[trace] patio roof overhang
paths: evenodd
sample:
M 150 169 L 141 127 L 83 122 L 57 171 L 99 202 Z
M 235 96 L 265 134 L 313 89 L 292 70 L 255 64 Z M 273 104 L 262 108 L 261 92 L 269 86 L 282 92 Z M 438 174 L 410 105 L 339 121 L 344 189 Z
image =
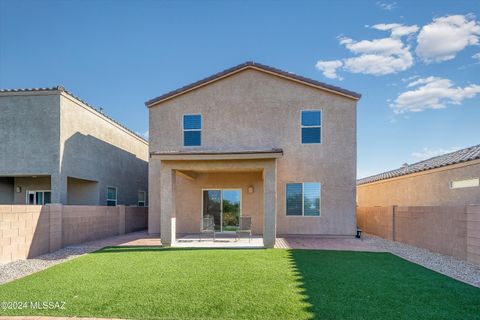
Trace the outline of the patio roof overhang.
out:
M 150 159 L 165 160 L 174 160 L 178 161 L 191 160 L 218 160 L 261 159 L 275 159 L 283 157 L 283 149 L 268 149 L 266 150 L 246 150 L 224 151 L 190 150 L 158 152 L 150 152 Z

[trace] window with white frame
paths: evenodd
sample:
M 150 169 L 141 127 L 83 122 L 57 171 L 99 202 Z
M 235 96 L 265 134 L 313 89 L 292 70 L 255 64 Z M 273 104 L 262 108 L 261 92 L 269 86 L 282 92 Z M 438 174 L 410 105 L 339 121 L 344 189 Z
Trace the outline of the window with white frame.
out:
M 302 183 L 286 183 L 286 216 L 320 216 L 320 207 L 321 187 L 321 183 L 311 182 L 306 182 Z
M 302 144 L 316 144 L 321 143 L 321 110 L 305 110 L 301 112 L 301 140 Z
M 479 187 L 480 185 L 480 178 L 470 178 L 472 179 L 455 180 L 450 182 L 450 187 L 453 189 L 465 188 L 474 187 Z
M 141 207 L 145 207 L 146 205 L 146 192 L 144 191 L 139 191 L 138 194 L 138 206 Z
M 202 118 L 200 114 L 192 114 L 188 115 L 183 115 L 183 140 L 184 146 L 201 146 L 201 142 Z
M 109 187 L 111 186 L 107 187 L 107 206 L 116 206 L 117 204 L 117 188 L 115 187 Z
M 26 204 L 35 205 L 42 205 L 46 204 L 51 203 L 51 191 L 49 190 L 43 190 L 39 191 L 37 190 L 31 191 L 31 190 L 26 192 Z

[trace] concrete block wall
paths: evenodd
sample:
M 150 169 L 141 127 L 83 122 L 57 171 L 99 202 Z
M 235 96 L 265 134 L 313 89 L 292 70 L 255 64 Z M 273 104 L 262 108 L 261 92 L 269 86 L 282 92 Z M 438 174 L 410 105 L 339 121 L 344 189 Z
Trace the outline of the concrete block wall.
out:
M 393 240 L 393 214 L 394 206 L 390 206 L 386 207 L 357 207 L 357 226 L 363 231 L 389 240 Z
M 114 207 L 98 206 L 66 206 L 59 204 L 50 204 L 45 206 L 27 205 L 0 205 L 0 262 L 9 262 L 21 259 L 32 258 L 40 255 L 58 250 L 66 246 L 117 235 L 139 230 L 146 229 L 148 224 L 148 217 L 147 208 L 118 206 Z
M 119 224 L 126 222 L 120 218 L 120 211 L 124 210 L 124 206 L 109 207 L 107 206 L 63 206 L 62 232 L 63 246 L 66 246 L 108 237 L 119 235 Z
M 364 232 L 376 235 L 386 239 L 400 242 L 437 252 L 480 264 L 480 205 L 469 205 L 467 206 L 406 206 L 364 207 L 357 207 L 357 217 L 358 225 Z
M 125 215 L 124 232 L 127 233 L 143 230 L 148 226 L 148 207 L 125 207 Z
M 0 262 L 7 262 L 15 260 L 28 258 L 50 252 L 50 212 L 48 206 L 6 205 L 0 205 Z
M 466 260 L 466 210 L 465 206 L 411 206 L 407 207 L 396 207 L 395 218 L 394 240 L 418 247 L 426 248 L 432 251 L 456 257 L 461 259 Z
M 473 206 L 468 206 L 467 209 L 467 255 L 467 260 L 474 263 L 480 264 L 480 205 Z

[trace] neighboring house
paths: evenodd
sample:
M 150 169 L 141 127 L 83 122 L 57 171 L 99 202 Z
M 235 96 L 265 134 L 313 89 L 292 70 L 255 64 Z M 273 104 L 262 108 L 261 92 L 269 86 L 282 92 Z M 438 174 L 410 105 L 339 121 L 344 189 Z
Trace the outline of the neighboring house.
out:
M 397 169 L 358 180 L 357 185 L 358 206 L 363 207 L 398 205 L 402 206 L 458 206 L 472 204 L 480 204 L 480 144 L 472 147 L 439 156 L 409 165 L 407 164 Z
M 149 216 L 149 233 L 161 233 L 162 244 L 169 245 L 175 241 L 176 234 L 200 233 L 204 216 L 213 216 L 216 231 L 231 231 L 239 228 L 239 216 L 251 216 L 253 233 L 263 234 L 264 246 L 274 246 L 276 234 L 351 236 L 356 233 L 355 210 L 356 155 L 356 107 L 359 94 L 256 63 L 247 62 L 146 102 L 149 109 L 150 133 L 149 189 L 150 193 Z
M 52 88 L 38 89 L 0 90 L 0 204 L 35 204 L 56 203 L 80 205 L 146 205 L 148 170 L 148 141 L 129 130 L 68 92 L 62 86 Z

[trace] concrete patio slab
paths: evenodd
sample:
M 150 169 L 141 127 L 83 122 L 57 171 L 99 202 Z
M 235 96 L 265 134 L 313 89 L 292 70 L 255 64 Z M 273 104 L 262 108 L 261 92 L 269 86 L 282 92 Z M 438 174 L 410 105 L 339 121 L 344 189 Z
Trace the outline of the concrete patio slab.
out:
M 172 244 L 172 247 L 207 248 L 264 248 L 263 240 L 263 236 L 252 236 L 251 239 L 244 235 L 237 240 L 235 234 L 220 233 L 222 234 L 216 234 L 214 242 L 212 234 L 206 235 L 202 235 L 198 234 L 188 235 L 178 238 L 174 244 Z

